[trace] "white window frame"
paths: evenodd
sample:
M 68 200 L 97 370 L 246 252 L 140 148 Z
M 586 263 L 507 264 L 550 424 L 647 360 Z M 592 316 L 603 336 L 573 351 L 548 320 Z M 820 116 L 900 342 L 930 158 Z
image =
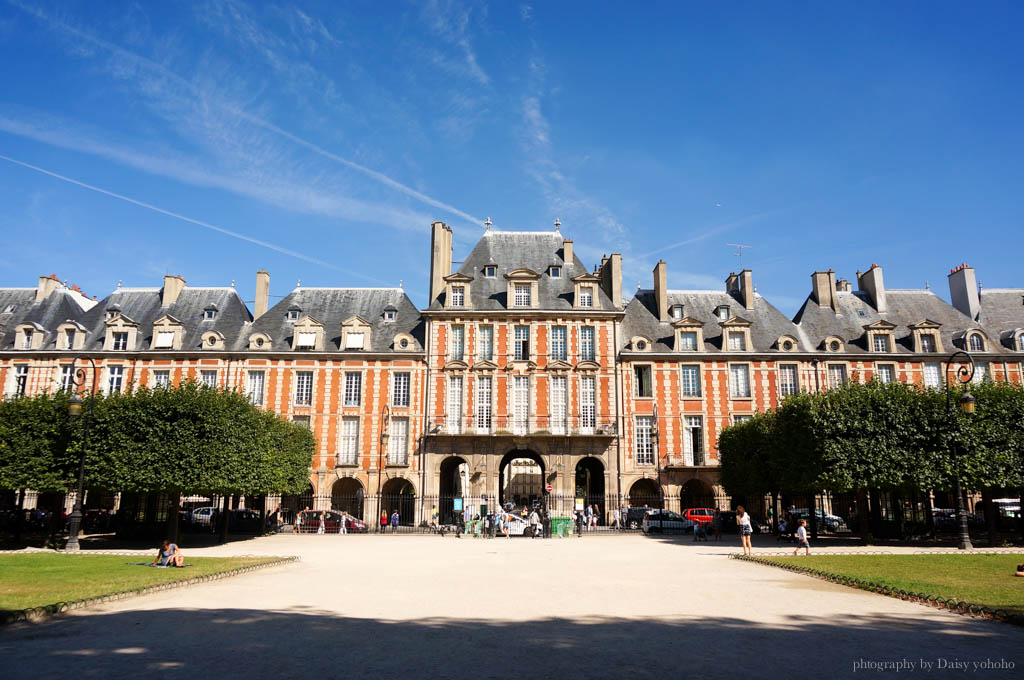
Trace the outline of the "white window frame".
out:
M 345 350 L 359 350 L 366 349 L 365 343 L 366 341 L 366 333 L 361 331 L 354 331 L 350 330 L 345 333 Z M 313 344 L 309 347 L 315 347 L 315 341 L 316 333 L 310 333 L 313 337 Z M 300 333 L 300 336 L 307 334 L 305 333 Z
M 634 364 L 632 373 L 633 375 L 633 396 L 637 399 L 654 399 L 654 372 L 652 364 Z M 643 394 L 642 388 L 646 385 L 648 394 Z M 646 374 L 646 384 L 641 375 L 641 371 Z
M 124 367 L 115 365 L 116 366 L 109 366 L 107 370 L 108 377 L 107 384 L 107 394 L 113 394 L 119 393 L 123 390 L 124 374 Z
M 60 373 L 59 382 L 61 391 L 70 391 L 74 388 L 73 381 L 73 374 L 72 365 L 68 364 L 60 366 Z
M 495 278 L 496 276 L 497 267 L 493 265 L 486 265 L 484 268 L 484 278 Z
M 596 343 L 595 338 L 596 334 L 596 330 L 594 326 L 582 326 L 580 330 L 580 359 L 583 361 L 596 361 Z
M 683 425 L 683 448 L 685 465 L 704 465 L 705 445 L 704 419 L 702 415 L 685 415 Z
M 752 398 L 751 368 L 749 364 L 729 364 L 729 380 L 730 398 L 735 399 L 748 399 Z
M 884 333 L 874 333 L 872 336 L 872 351 L 879 353 L 888 353 L 891 351 L 889 335 Z
M 654 426 L 654 420 L 653 416 L 635 416 L 635 423 L 634 452 L 635 460 L 635 464 L 639 466 L 650 466 L 655 464 L 654 440 L 653 436 Z
M 477 342 L 478 346 L 477 357 L 480 360 L 492 361 L 494 348 L 494 327 L 490 325 L 478 326 L 477 335 Z
M 111 337 L 111 347 L 113 351 L 127 351 L 129 334 L 127 331 L 113 331 Z
M 28 328 L 23 331 L 23 344 L 22 349 L 27 350 L 33 349 L 33 343 L 34 329 Z
M 876 366 L 876 376 L 879 382 L 883 384 L 889 384 L 897 381 L 896 372 L 896 366 L 891 363 L 881 363 Z
M 487 434 L 491 432 L 493 426 L 492 411 L 493 387 L 493 380 L 492 376 L 478 376 L 475 380 L 475 403 L 474 407 L 476 432 L 483 434 Z
M 562 325 L 551 326 L 551 352 L 550 356 L 551 360 L 558 360 L 565 361 L 568 357 L 568 331 L 566 326 Z
M 927 362 L 922 365 L 922 383 L 927 388 L 938 389 L 943 386 L 942 371 L 942 364 L 933 362 Z
M 451 307 L 458 307 L 460 308 L 465 306 L 465 286 L 461 285 L 453 285 L 451 288 Z
M 684 364 L 680 366 L 680 390 L 681 396 L 685 399 L 697 399 L 702 398 L 702 385 L 701 364 Z M 692 381 L 688 378 L 692 377 Z
M 594 300 L 593 286 L 580 286 L 580 298 L 578 306 L 582 308 L 592 308 Z
M 249 370 L 247 376 L 247 389 L 250 402 L 256 406 L 260 406 L 264 405 L 264 398 L 266 373 L 262 370 Z
M 210 388 L 216 388 L 218 383 L 218 371 L 215 369 L 204 369 L 200 371 L 200 384 Z
M 552 434 L 563 435 L 567 433 L 568 417 L 568 378 L 564 376 L 551 376 L 549 380 L 550 398 L 550 430 Z
M 698 335 L 696 331 L 684 330 L 679 332 L 680 344 L 680 351 L 698 351 Z M 692 339 L 692 343 L 688 341 Z
M 800 390 L 799 367 L 797 364 L 779 364 L 778 369 L 779 395 L 783 398 L 799 394 Z M 791 376 L 792 380 L 787 379 Z
M 343 407 L 357 407 L 361 406 L 362 379 L 362 373 L 358 371 L 345 371 L 344 376 Z
M 834 389 L 844 386 L 849 379 L 846 364 L 836 363 L 829 363 L 826 368 L 826 372 L 829 388 Z
M 515 307 L 527 307 L 531 306 L 532 300 L 532 284 L 528 283 L 513 283 L 514 301 L 513 303 Z
M 454 325 L 450 327 L 451 329 L 451 334 L 449 346 L 449 359 L 455 361 L 463 361 L 465 358 L 465 326 L 461 325 Z
M 396 417 L 391 419 L 389 427 L 388 454 L 388 465 L 408 465 L 409 461 L 409 452 L 408 448 L 409 436 L 409 428 L 410 422 L 408 417 Z
M 596 425 L 596 377 L 592 376 L 582 376 L 580 379 L 580 421 L 579 426 L 582 434 L 591 434 L 595 431 Z
M 29 364 L 15 364 L 14 385 L 14 396 L 25 396 L 27 393 L 27 386 L 29 370 Z
M 513 415 L 512 430 L 513 434 L 521 435 L 529 433 L 529 418 L 530 410 L 529 406 L 530 390 L 530 381 L 529 376 L 523 376 L 515 375 L 512 380 L 513 404 Z
M 513 347 L 514 352 L 513 357 L 515 361 L 528 361 L 530 358 L 530 327 L 525 325 L 516 325 L 513 329 L 514 344 Z
M 745 333 L 742 331 L 728 331 L 728 351 L 746 351 L 746 344 Z
M 551 266 L 549 270 L 549 278 L 561 278 L 561 268 L 558 266 Z
M 153 388 L 165 388 L 170 386 L 170 370 L 166 369 L 153 370 Z
M 985 344 L 984 339 L 980 333 L 975 332 L 968 335 L 968 351 L 975 352 L 985 352 Z
M 293 396 L 293 405 L 307 407 L 312 406 L 314 374 L 313 371 L 297 371 L 294 373 L 295 379 L 295 384 Z
M 337 459 L 339 465 L 356 465 L 358 460 L 359 444 L 360 418 L 357 416 L 343 416 L 341 419 L 341 429 Z
M 933 353 L 937 351 L 937 342 L 935 336 L 935 334 L 929 331 L 920 333 L 920 344 L 922 353 Z M 930 342 L 930 348 L 928 345 Z
M 446 428 L 448 434 L 460 434 L 462 431 L 462 410 L 465 381 L 464 376 L 460 375 L 449 376 L 447 387 L 446 414 Z
M 407 372 L 393 372 L 391 375 L 392 379 L 391 394 L 391 407 L 406 408 L 410 406 L 411 381 L 411 373 Z

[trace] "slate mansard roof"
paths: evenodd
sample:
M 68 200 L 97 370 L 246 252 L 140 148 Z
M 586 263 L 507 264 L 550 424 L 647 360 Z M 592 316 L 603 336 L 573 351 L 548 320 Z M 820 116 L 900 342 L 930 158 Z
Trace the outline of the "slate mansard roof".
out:
M 87 309 L 96 303 L 66 288 L 60 287 L 53 291 L 43 300 L 36 303 L 36 288 L 0 288 L 0 350 L 13 350 L 16 340 L 16 328 L 22 324 L 33 324 L 45 332 L 42 349 L 55 349 L 57 328 L 66 321 L 83 323 L 82 319 L 87 313 Z
M 702 333 L 705 346 L 697 350 L 704 352 L 723 352 L 723 330 L 715 311 L 724 305 L 729 307 L 729 317 L 751 321 L 750 332 L 753 352 L 775 350 L 778 339 L 784 335 L 791 336 L 797 343 L 799 350 L 806 350 L 794 324 L 781 312 L 755 292 L 754 308 L 749 310 L 732 294 L 726 292 L 667 290 L 668 308 L 682 304 L 682 317 L 695 319 L 703 323 Z M 644 337 L 652 343 L 651 352 L 675 352 L 675 329 L 672 325 L 673 321 L 659 322 L 654 290 L 639 289 L 626 307 L 619 343 L 619 350 L 627 349 L 632 337 Z
M 979 321 L 996 336 L 990 336 L 993 341 L 1001 344 L 1003 349 L 1016 349 L 1014 342 L 1017 335 L 1024 327 L 1024 288 L 983 289 L 980 293 L 980 310 Z
M 244 330 L 235 346 L 236 350 L 247 350 L 248 338 L 255 333 L 263 333 L 270 336 L 275 352 L 291 347 L 295 322 L 305 317 L 311 317 L 324 326 L 324 352 L 341 352 L 341 324 L 355 316 L 370 324 L 370 347 L 366 350 L 351 350 L 383 353 L 395 351 L 394 337 L 402 332 L 413 337 L 414 343 L 406 352 L 422 352 L 424 345 L 424 325 L 418 309 L 401 288 L 306 288 L 300 287 L 295 289 Z M 395 321 L 386 321 L 383 314 L 390 308 L 395 312 Z M 298 320 L 288 320 L 288 311 L 298 311 Z
M 570 263 L 564 260 L 564 236 L 557 232 L 525 232 L 488 230 L 477 243 L 456 273 L 471 277 L 469 310 L 495 311 L 508 309 L 506 274 L 517 270 L 528 269 L 541 276 L 538 285 L 539 304 L 537 309 L 548 311 L 572 310 L 575 285 L 572 278 L 590 273 L 580 258 L 574 253 Z M 594 310 L 615 311 L 612 301 L 599 285 L 595 285 Z M 430 304 L 429 310 L 443 310 L 443 293 Z M 490 265 L 498 267 L 494 278 L 484 277 L 484 268 Z M 562 268 L 559 278 L 551 278 L 549 268 L 553 265 Z

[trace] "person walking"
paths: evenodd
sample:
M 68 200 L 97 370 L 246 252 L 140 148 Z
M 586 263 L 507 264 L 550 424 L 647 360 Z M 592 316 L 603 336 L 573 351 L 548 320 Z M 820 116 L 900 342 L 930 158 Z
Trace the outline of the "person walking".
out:
M 341 512 L 339 520 L 339 534 L 347 534 L 347 515 L 343 512 Z
M 723 518 L 719 509 L 714 509 L 712 524 L 716 541 L 721 541 L 723 526 Z
M 393 512 L 391 516 L 391 526 L 393 534 L 397 533 L 399 522 L 399 514 L 396 508 Z
M 600 508 L 599 504 L 595 503 L 593 507 L 594 507 L 593 520 L 593 526 L 595 530 L 596 530 L 600 523 Z
M 575 511 L 575 524 L 577 537 L 582 537 L 583 531 L 583 525 L 585 517 L 584 511 L 581 509 Z
M 529 524 L 530 528 L 531 538 L 536 538 L 538 531 L 538 527 L 540 520 L 539 515 L 535 509 L 529 514 Z
M 326 515 L 324 511 L 320 511 L 318 519 L 318 523 L 317 534 L 320 535 L 325 534 Z
M 388 525 L 388 515 L 386 509 L 382 509 L 379 520 L 379 532 L 383 534 L 386 530 Z
M 752 529 L 750 517 L 745 511 L 744 506 L 737 506 L 736 519 L 741 539 L 741 544 L 745 555 L 752 555 L 751 541 Z
M 809 544 L 806 527 L 806 520 L 800 518 L 796 534 L 796 539 L 797 545 L 794 551 L 794 557 L 798 554 L 801 547 L 805 548 L 805 554 L 810 556 Z
M 621 513 L 619 508 L 615 508 L 613 512 L 613 529 L 620 529 L 620 519 Z
M 502 523 L 502 529 L 503 533 L 506 538 L 510 538 L 510 515 L 504 514 L 501 519 Z
M 587 532 L 591 531 L 592 527 L 594 514 L 592 505 L 587 505 L 585 511 L 586 511 L 585 522 Z

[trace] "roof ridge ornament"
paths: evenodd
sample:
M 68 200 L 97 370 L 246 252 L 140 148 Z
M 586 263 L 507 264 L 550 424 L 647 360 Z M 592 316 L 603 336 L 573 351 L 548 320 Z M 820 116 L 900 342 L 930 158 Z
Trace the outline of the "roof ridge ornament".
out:
M 560 229 L 561 223 L 558 217 L 556 217 L 554 221 L 554 225 L 555 229 L 556 232 L 560 232 Z
M 492 224 L 492 222 L 489 216 L 485 220 L 484 224 L 485 228 L 485 231 L 489 232 Z

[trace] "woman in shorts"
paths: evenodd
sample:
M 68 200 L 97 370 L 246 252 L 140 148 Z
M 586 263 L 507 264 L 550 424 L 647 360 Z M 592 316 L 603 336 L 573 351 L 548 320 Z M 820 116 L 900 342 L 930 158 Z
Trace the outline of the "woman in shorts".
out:
M 751 543 L 752 527 L 750 517 L 745 511 L 744 506 L 737 506 L 736 515 L 736 521 L 741 539 L 744 555 L 752 555 Z

